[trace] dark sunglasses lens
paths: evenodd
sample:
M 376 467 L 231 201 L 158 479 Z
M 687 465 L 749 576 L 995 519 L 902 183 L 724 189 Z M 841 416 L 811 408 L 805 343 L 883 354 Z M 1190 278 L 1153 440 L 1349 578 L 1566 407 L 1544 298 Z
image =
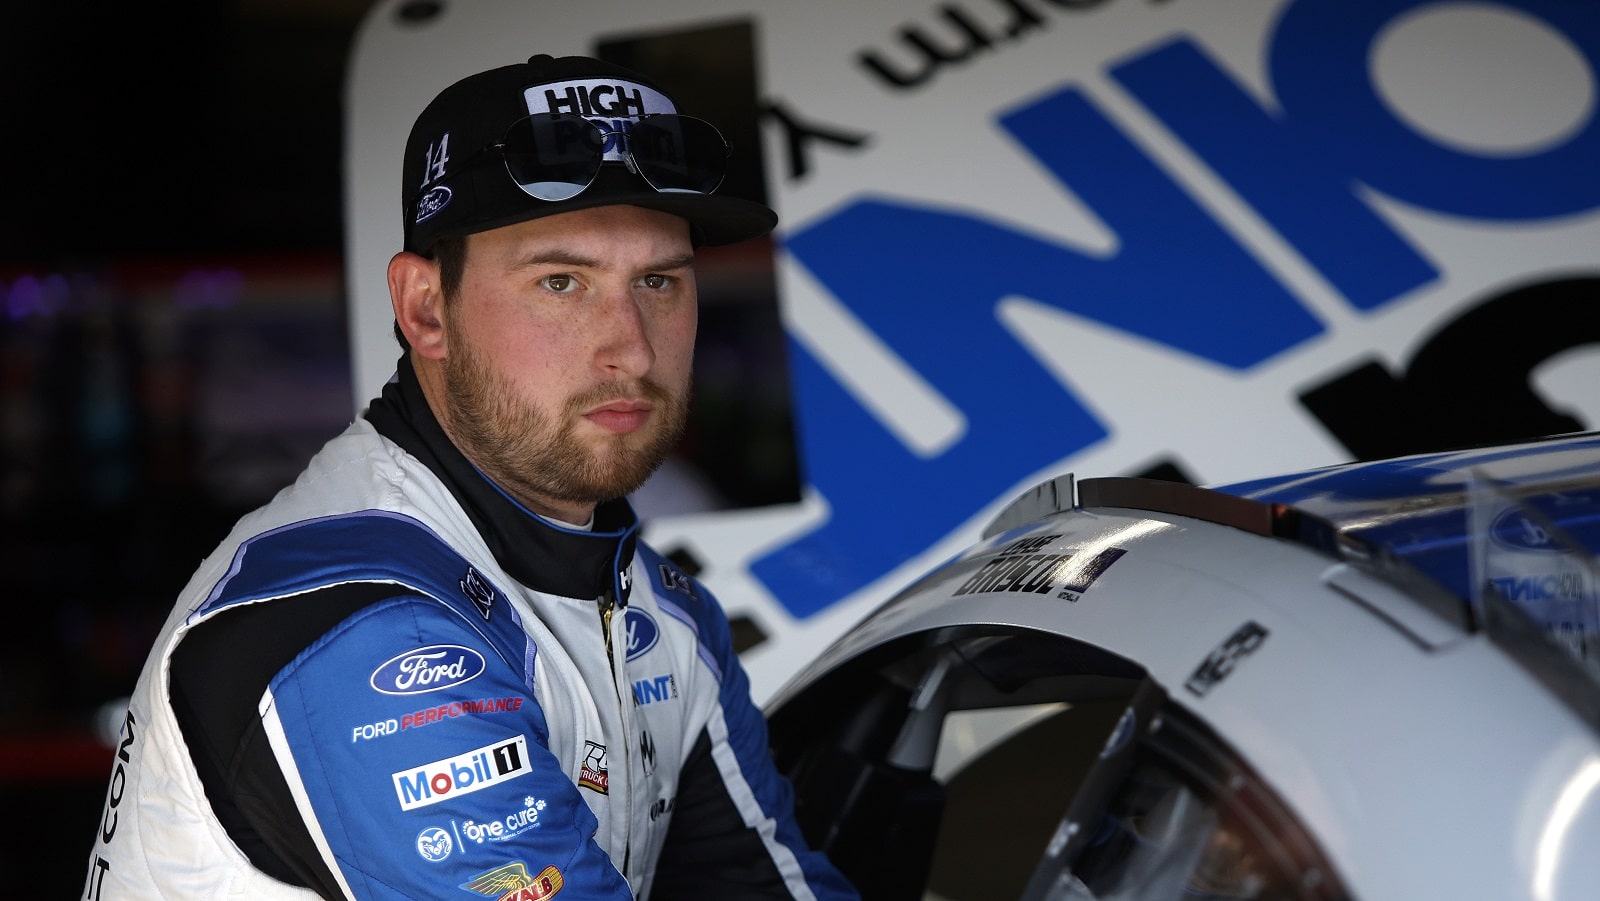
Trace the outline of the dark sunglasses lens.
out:
M 660 115 L 645 118 L 633 124 L 627 135 L 628 149 L 640 173 L 657 191 L 711 193 L 719 186 L 725 174 L 729 150 L 721 134 L 710 123 L 693 117 Z
M 503 154 L 508 173 L 524 192 L 541 200 L 558 201 L 574 197 L 588 187 L 598 172 L 602 160 L 604 136 L 592 123 L 580 117 L 567 115 L 538 114 L 520 120 L 511 127 L 504 140 Z

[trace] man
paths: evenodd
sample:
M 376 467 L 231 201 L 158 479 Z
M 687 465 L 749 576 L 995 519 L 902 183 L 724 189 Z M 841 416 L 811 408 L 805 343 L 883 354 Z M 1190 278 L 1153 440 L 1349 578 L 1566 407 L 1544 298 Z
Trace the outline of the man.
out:
M 638 522 L 625 499 L 662 461 L 684 427 L 697 316 L 693 248 L 764 235 L 777 219 L 765 206 L 715 194 L 728 149 L 709 124 L 679 115 L 670 98 L 637 74 L 587 58 L 539 56 L 457 81 L 426 106 L 410 133 L 404 167 L 405 244 L 387 269 L 397 335 L 405 348 L 393 379 L 357 421 L 322 449 L 294 484 L 240 522 L 189 582 L 156 645 L 131 701 L 84 894 L 86 898 L 646 898 L 851 898 L 854 890 L 798 834 L 789 787 L 775 768 L 721 609 L 704 588 L 637 539 Z

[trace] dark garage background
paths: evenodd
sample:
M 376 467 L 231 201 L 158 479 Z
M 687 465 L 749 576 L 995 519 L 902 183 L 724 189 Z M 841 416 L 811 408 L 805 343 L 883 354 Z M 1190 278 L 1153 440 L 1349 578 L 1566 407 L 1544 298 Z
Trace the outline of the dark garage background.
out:
M 373 0 L 258 0 L 124 4 L 69 1 L 10 10 L 10 52 L 0 55 L 0 107 L 6 114 L 0 169 L 11 176 L 0 232 L 0 567 L 5 576 L 7 628 L 0 632 L 0 809 L 9 814 L 0 859 L 7 897 L 80 897 L 113 760 L 108 744 L 152 640 L 190 574 L 239 516 L 272 497 L 354 414 L 343 258 L 343 79 L 354 33 Z M 670 483 L 638 502 L 641 514 L 794 501 L 798 494 L 783 342 L 772 284 L 770 245 L 754 242 L 703 253 L 696 407 Z M 441 3 L 415 0 L 395 8 L 415 21 Z M 759 198 L 761 186 L 747 181 L 740 193 Z
M 237 0 L 233 2 L 97 3 L 70 1 L 9 7 L 0 78 L 6 127 L 0 146 L 0 170 L 10 175 L 0 232 L 0 483 L 7 626 L 0 634 L 0 806 L 8 820 L 0 860 L 8 898 L 80 897 L 112 756 L 93 736 L 96 710 L 130 691 L 152 636 L 191 570 L 239 514 L 269 496 L 352 415 L 343 285 L 340 175 L 341 85 L 349 41 L 370 0 Z

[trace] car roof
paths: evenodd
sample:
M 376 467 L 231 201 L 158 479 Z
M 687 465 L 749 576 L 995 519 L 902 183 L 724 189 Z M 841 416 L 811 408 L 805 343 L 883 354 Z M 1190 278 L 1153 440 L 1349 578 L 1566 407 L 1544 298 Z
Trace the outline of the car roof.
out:
M 1409 562 L 1468 603 L 1475 603 L 1470 552 L 1476 547 L 1504 561 L 1518 556 L 1541 560 L 1561 551 L 1593 556 L 1600 551 L 1600 433 L 1588 432 L 1531 442 L 1347 464 L 1219 486 L 1214 491 L 1291 510 L 1314 521 L 1315 527 L 1300 525 L 1301 538 L 1313 542 L 1337 540 L 1347 545 L 1359 544 L 1368 554 L 1391 553 Z
M 1594 599 L 1600 582 L 1600 432 L 1582 432 L 1523 442 L 1332 465 L 1245 481 L 1201 487 L 1141 478 L 1095 478 L 1076 481 L 1070 474 L 1035 486 L 995 517 L 983 533 L 986 539 L 1072 508 L 1126 508 L 1198 519 L 1292 541 L 1340 560 L 1361 564 L 1404 586 L 1416 601 L 1470 632 L 1485 626 L 1484 590 L 1493 589 L 1541 622 L 1578 616 L 1580 631 L 1600 642 L 1600 625 L 1595 612 L 1555 609 L 1580 597 Z

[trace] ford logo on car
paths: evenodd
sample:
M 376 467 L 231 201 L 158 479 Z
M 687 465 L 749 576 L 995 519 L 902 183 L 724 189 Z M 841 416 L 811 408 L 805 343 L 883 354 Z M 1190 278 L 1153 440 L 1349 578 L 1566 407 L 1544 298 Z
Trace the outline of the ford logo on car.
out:
M 1565 550 L 1546 529 L 1535 521 L 1522 508 L 1510 508 L 1497 515 L 1490 530 L 1490 535 L 1495 542 L 1515 550 L 1559 553 Z

